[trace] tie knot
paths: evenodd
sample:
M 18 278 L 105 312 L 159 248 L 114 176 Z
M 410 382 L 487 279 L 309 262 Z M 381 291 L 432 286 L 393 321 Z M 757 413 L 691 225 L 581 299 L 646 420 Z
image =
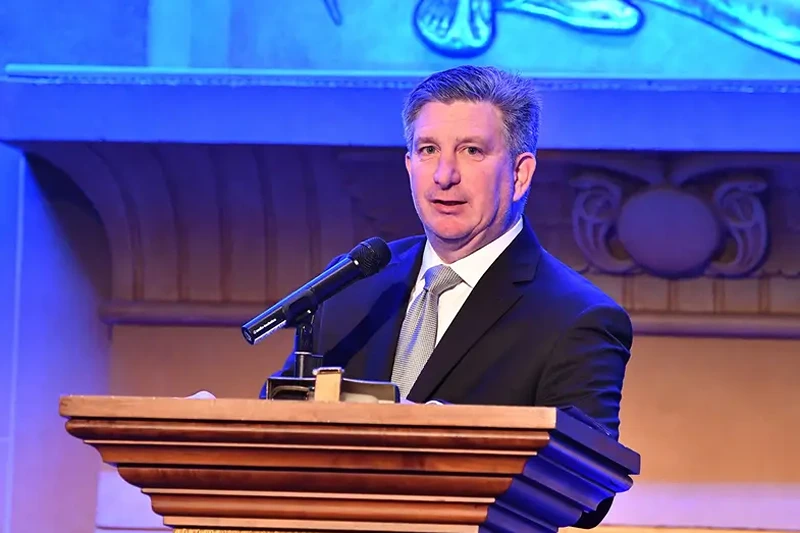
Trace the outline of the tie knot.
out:
M 438 265 L 427 270 L 424 275 L 424 288 L 434 296 L 438 297 L 442 293 L 458 285 L 462 280 L 458 274 L 450 267 L 445 265 Z

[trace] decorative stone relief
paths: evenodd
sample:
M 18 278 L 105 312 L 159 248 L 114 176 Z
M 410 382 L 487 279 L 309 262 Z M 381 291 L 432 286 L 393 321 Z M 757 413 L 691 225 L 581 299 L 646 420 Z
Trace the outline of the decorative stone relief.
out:
M 673 278 L 707 276 L 732 277 L 748 275 L 761 265 L 766 255 L 768 240 L 767 216 L 759 195 L 768 188 L 766 182 L 755 174 L 744 173 L 728 175 L 712 184 L 711 192 L 702 180 L 677 184 L 667 181 L 643 185 L 609 172 L 588 170 L 571 179 L 571 184 L 577 191 L 572 214 L 574 239 L 596 272 L 614 274 L 649 273 L 660 277 Z
M 722 184 L 715 190 L 713 199 L 728 233 L 735 242 L 734 251 L 735 255 L 728 261 L 718 260 L 709 265 L 707 273 L 734 276 L 750 273 L 762 262 L 767 252 L 768 238 L 767 216 L 757 194 L 767 189 L 766 183 L 756 177 L 742 176 Z
M 403 164 L 404 148 L 305 146 L 30 142 L 23 147 L 71 177 L 94 205 L 105 226 L 112 259 L 113 291 L 103 315 L 110 321 L 236 324 L 320 272 L 329 259 L 364 238 L 379 235 L 388 240 L 421 232 Z M 725 316 L 760 315 L 778 318 L 800 313 L 800 154 L 729 153 L 665 153 L 586 151 L 541 151 L 526 214 L 546 250 L 593 281 L 632 312 Z

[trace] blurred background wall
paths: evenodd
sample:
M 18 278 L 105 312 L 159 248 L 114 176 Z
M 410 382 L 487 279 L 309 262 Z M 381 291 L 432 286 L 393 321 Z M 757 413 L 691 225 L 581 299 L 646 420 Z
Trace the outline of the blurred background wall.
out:
M 800 530 L 800 437 L 793 426 L 800 420 L 800 226 L 800 97 L 800 12 L 792 0 L 490 1 L 399 0 L 382 2 L 320 0 L 280 3 L 246 0 L 136 0 L 124 3 L 88 2 L 72 8 L 51 0 L 27 0 L 0 5 L 0 206 L 0 533 L 152 530 L 161 526 L 143 497 L 103 466 L 92 449 L 67 435 L 57 411 L 61 394 L 94 394 L 184 396 L 204 388 L 226 397 L 253 397 L 291 349 L 291 335 L 279 334 L 254 348 L 243 341 L 237 326 L 321 271 L 332 256 L 375 234 L 390 239 L 420 232 L 405 174 L 399 110 L 406 91 L 426 73 L 462 63 L 491 64 L 521 71 L 539 80 L 544 101 L 541 152 L 527 213 L 546 249 L 603 287 L 632 313 L 637 334 L 624 392 L 622 441 L 642 454 L 642 474 L 631 492 L 619 497 L 605 527 Z

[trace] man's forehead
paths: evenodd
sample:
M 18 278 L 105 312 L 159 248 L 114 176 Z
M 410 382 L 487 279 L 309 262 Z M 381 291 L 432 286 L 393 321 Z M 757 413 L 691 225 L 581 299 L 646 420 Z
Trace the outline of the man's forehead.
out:
M 497 128 L 471 124 L 466 127 L 451 128 L 441 125 L 417 125 L 414 129 L 413 139 L 414 143 L 425 142 L 478 142 L 486 144 L 492 144 L 501 140 L 503 133 L 501 129 Z
M 414 123 L 417 129 L 453 127 L 479 129 L 483 131 L 495 129 L 502 125 L 503 119 L 502 112 L 489 102 L 454 102 L 447 104 L 440 102 L 429 102 L 420 108 Z
M 425 138 L 432 138 L 444 140 L 451 140 L 459 138 L 480 138 L 489 140 L 502 134 L 502 122 L 500 114 L 492 104 L 486 103 L 456 102 L 452 104 L 445 104 L 438 102 L 432 102 L 424 105 L 413 123 L 414 129 L 414 139 Z

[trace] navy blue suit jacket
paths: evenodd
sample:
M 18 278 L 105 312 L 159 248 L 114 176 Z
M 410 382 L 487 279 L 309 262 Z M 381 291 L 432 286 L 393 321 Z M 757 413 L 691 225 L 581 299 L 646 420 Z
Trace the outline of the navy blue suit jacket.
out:
M 407 397 L 416 403 L 436 399 L 458 404 L 576 407 L 607 428 L 612 436 L 618 439 L 621 392 L 632 341 L 632 327 L 627 313 L 594 285 L 544 250 L 526 220 L 522 231 L 484 274 L 441 339 Z M 315 315 L 315 353 L 324 355 L 324 365 L 345 367 L 346 377 L 389 382 L 398 336 L 420 265 L 426 238 L 419 236 L 391 242 L 392 260 L 380 273 L 355 283 L 324 303 Z M 294 361 L 290 357 L 281 373 L 292 371 Z M 593 518 L 599 522 L 605 511 Z

